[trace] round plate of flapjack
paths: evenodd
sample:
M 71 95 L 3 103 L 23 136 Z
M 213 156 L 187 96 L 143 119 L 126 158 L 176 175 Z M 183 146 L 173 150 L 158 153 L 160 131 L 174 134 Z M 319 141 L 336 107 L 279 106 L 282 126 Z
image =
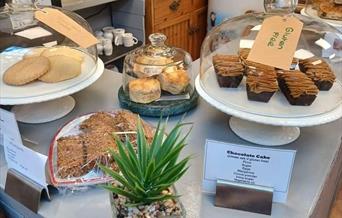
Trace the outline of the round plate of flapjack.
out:
M 109 149 L 116 151 L 117 147 L 113 134 L 117 135 L 119 139 L 124 140 L 127 136 L 134 145 L 136 138 L 136 131 L 138 119 L 137 115 L 125 110 L 118 110 L 109 112 L 95 112 L 79 116 L 67 123 L 61 128 L 57 132 L 50 145 L 48 159 L 48 165 L 50 173 L 50 179 L 53 185 L 57 187 L 68 187 L 93 185 L 107 182 L 112 179 L 104 174 L 97 166 L 99 162 L 117 171 L 117 167 L 110 155 Z M 147 140 L 152 140 L 154 131 L 153 127 L 144 121 L 142 123 Z
M 49 48 L 42 47 L 22 48 L 17 48 L 3 51 L 0 55 L 0 105 L 14 105 L 27 104 L 47 101 L 63 97 L 79 91 L 87 87 L 96 81 L 102 74 L 104 70 L 103 62 L 99 59 L 80 48 L 73 48 L 65 46 L 58 46 Z

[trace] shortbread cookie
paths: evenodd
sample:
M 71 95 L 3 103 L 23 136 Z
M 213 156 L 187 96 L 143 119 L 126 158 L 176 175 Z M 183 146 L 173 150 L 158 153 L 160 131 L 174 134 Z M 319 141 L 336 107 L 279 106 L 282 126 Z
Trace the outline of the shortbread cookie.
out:
M 53 56 L 47 57 L 50 62 L 50 70 L 45 74 L 41 77 L 38 79 L 41 81 L 49 83 L 54 83 L 66 80 L 71 79 L 81 74 L 81 64 L 78 60 L 62 55 L 57 55 Z
M 43 51 L 44 51 L 48 48 L 42 47 L 38 47 L 36 48 L 32 48 L 27 52 L 25 53 L 23 57 L 24 59 L 33 57 L 37 57 L 41 55 Z
M 18 86 L 26 84 L 35 80 L 47 73 L 50 68 L 50 63 L 48 58 L 39 56 L 39 57 L 26 58 L 16 63 L 6 70 L 3 76 L 3 80 L 6 84 Z
M 69 48 L 69 47 L 64 46 L 62 47 L 55 47 L 46 49 L 46 50 L 41 53 L 41 56 L 48 57 L 59 55 L 67 56 L 68 57 L 75 59 L 80 62 L 82 62 L 84 58 L 84 57 L 81 52 L 82 51 L 77 51 L 79 50 Z

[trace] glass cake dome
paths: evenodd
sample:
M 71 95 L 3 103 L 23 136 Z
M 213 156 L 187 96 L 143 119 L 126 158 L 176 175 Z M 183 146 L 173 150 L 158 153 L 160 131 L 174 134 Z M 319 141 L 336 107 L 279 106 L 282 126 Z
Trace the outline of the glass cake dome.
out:
M 286 125 L 297 125 L 296 119 L 304 117 L 311 117 L 326 113 L 342 106 L 342 88 L 341 84 L 342 64 L 342 33 L 334 27 L 319 20 L 293 13 L 297 3 L 293 0 L 265 0 L 265 13 L 252 13 L 230 19 L 213 28 L 208 34 L 202 45 L 200 61 L 200 74 L 198 84 L 201 90 L 201 96 L 217 108 L 223 111 L 234 110 L 239 117 L 239 112 L 264 117 L 278 118 L 282 121 L 286 121 Z M 248 57 L 257 36 L 261 30 L 264 20 L 274 16 L 280 16 L 285 20 L 293 16 L 303 23 L 303 26 L 290 68 L 282 69 L 250 61 Z M 277 56 L 276 61 L 285 57 Z M 258 52 L 262 54 L 263 50 Z
M 149 36 L 150 44 L 142 48 L 136 50 L 127 55 L 124 62 L 123 77 L 123 88 L 126 95 L 129 96 L 130 101 L 142 104 L 147 104 L 164 100 L 171 104 L 173 100 L 182 100 L 191 98 L 194 91 L 194 80 L 191 69 L 192 59 L 189 53 L 179 48 L 170 47 L 165 44 L 166 36 L 161 33 L 154 33 Z
M 96 38 L 92 36 L 93 31 L 87 21 L 75 13 L 58 7 L 38 6 L 35 4 L 17 4 L 11 3 L 0 9 L 0 104 L 5 105 L 18 105 L 49 101 L 69 95 L 81 90 L 93 83 L 103 72 L 101 60 L 98 60 L 96 46 Z M 79 41 L 76 43 L 74 36 L 69 38 L 62 34 L 63 30 L 56 31 L 56 30 L 37 19 L 35 13 L 40 11 L 49 16 L 54 13 L 59 14 L 63 18 L 69 22 L 69 30 L 73 28 L 85 33 L 82 36 L 84 41 Z M 88 40 L 85 44 L 84 37 Z M 91 33 L 86 37 L 87 32 Z M 76 25 L 70 25 L 76 23 Z

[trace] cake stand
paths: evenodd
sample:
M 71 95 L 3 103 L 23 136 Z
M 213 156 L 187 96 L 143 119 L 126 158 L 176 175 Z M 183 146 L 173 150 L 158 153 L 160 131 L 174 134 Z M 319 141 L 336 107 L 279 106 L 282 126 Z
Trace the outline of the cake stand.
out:
M 268 146 L 278 146 L 287 144 L 292 142 L 298 138 L 300 134 L 300 127 L 305 127 L 323 124 L 334 121 L 342 117 L 342 85 L 340 81 L 336 81 L 330 91 L 326 92 L 321 91 L 314 102 L 311 106 L 293 106 L 289 104 L 283 94 L 279 91 L 274 95 L 268 103 L 255 102 L 247 100 L 245 78 L 237 89 L 220 88 L 216 80 L 214 69 L 210 68 L 207 73 L 203 74 L 204 78 L 197 77 L 195 83 L 196 89 L 199 94 L 206 102 L 223 112 L 232 116 L 229 121 L 230 127 L 235 134 L 244 139 L 253 143 Z
M 80 75 L 72 79 L 52 84 L 36 81 L 23 86 L 10 86 L 4 83 L 1 79 L 0 82 L 0 105 L 13 105 L 12 110 L 15 114 L 18 121 L 26 123 L 42 123 L 52 121 L 60 118 L 71 112 L 75 105 L 75 100 L 70 95 L 84 89 L 94 83 L 102 74 L 104 70 L 104 63 L 99 59 L 96 60 L 88 54 L 84 53 L 84 60 L 82 64 Z M 4 71 L 10 66 L 22 58 L 18 52 L 12 56 L 10 54 L 0 55 L 0 74 L 1 78 Z
M 310 5 L 306 7 L 308 8 L 304 8 L 300 10 L 301 15 L 309 17 L 314 18 L 322 22 L 325 22 L 338 29 L 341 31 L 342 31 L 342 21 L 338 20 L 323 19 L 317 15 L 317 10 L 313 9 L 311 5 Z

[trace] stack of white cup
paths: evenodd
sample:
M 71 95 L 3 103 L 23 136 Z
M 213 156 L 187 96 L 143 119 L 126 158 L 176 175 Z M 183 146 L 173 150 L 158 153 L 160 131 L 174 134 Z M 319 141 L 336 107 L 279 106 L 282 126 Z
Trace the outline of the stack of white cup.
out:
M 113 44 L 116 46 L 122 45 L 126 47 L 130 47 L 138 43 L 138 38 L 134 37 L 132 33 L 125 33 L 125 29 L 121 28 L 116 28 L 109 26 L 102 28 L 102 31 L 96 31 L 94 35 L 98 38 L 99 42 L 97 45 L 97 50 L 99 55 L 104 55 L 108 56 L 112 55 L 113 51 Z

